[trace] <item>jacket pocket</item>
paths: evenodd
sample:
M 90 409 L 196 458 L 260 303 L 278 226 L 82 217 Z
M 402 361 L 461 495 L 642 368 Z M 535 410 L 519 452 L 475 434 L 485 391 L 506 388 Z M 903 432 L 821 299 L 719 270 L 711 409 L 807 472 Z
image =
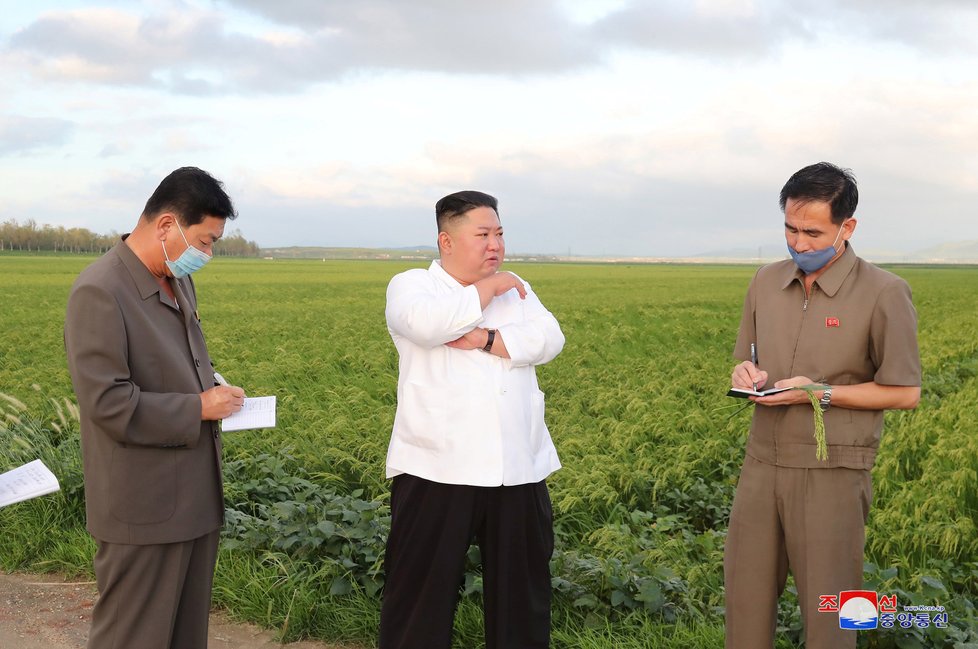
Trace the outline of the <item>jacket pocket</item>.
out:
M 826 438 L 829 444 L 845 446 L 870 447 L 876 447 L 879 442 L 878 434 L 881 428 L 881 414 L 876 411 L 860 411 L 842 408 L 831 408 L 824 416 Z
M 117 520 L 131 524 L 150 524 L 163 522 L 171 518 L 176 508 L 177 486 L 177 458 L 175 454 L 182 451 L 141 448 L 114 447 L 112 455 L 110 469 L 110 511 Z

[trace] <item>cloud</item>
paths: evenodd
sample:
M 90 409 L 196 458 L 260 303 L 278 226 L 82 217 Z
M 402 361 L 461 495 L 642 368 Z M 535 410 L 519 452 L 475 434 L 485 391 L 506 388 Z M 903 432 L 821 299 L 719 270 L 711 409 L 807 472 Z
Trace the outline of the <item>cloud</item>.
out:
M 597 52 L 589 46 L 582 29 L 545 2 L 518 3 L 514 0 L 473 5 L 446 2 L 441 6 L 402 4 L 386 0 L 353 3 L 228 3 L 277 20 L 301 24 L 303 29 L 285 33 L 269 29 L 256 35 L 235 29 L 232 16 L 183 6 L 146 16 L 123 10 L 94 8 L 47 13 L 9 37 L 8 54 L 17 57 L 33 75 L 44 80 L 158 87 L 177 94 L 204 96 L 237 92 L 294 92 L 312 83 L 335 80 L 348 72 L 367 70 L 407 70 L 461 73 L 521 75 L 564 71 L 599 61 Z
M 767 54 L 787 39 L 812 39 L 812 33 L 802 20 L 778 3 L 690 2 L 664 2 L 645 3 L 634 2 L 603 18 L 594 25 L 594 30 L 608 47 L 626 47 L 678 54 L 691 54 L 709 57 L 759 57 Z
M 521 75 L 565 71 L 598 62 L 599 57 L 583 27 L 573 22 L 552 0 L 497 0 L 493 2 L 469 3 L 441 0 L 430 2 L 410 3 L 397 0 L 361 0 L 357 2 L 321 2 L 317 0 L 294 0 L 282 2 L 265 2 L 261 0 L 227 0 L 227 4 L 254 12 L 269 19 L 296 27 L 309 34 L 315 43 L 313 50 L 323 57 L 320 61 L 342 69 L 403 69 L 461 73 Z
M 12 35 L 9 41 L 10 51 L 21 54 L 34 73 L 41 78 L 51 80 L 89 81 L 114 84 L 132 84 L 150 82 L 154 62 L 160 58 L 154 51 L 154 39 L 140 40 L 141 21 L 137 16 L 119 11 L 104 9 L 85 9 L 76 11 L 47 13 L 28 26 Z
M 66 120 L 54 118 L 38 118 L 15 115 L 0 115 L 0 155 L 23 154 L 49 147 L 58 147 L 69 140 L 75 129 L 75 123 Z
M 897 3 L 890 0 L 861 0 L 854 2 L 843 0 L 808 0 L 799 8 L 810 16 L 818 16 L 823 27 L 834 27 L 834 31 L 839 31 L 839 26 L 844 26 L 848 34 L 853 37 L 900 44 L 921 51 L 955 55 L 976 50 L 975 34 L 978 29 L 978 5 L 969 0 L 903 0 Z
M 944 0 L 933 6 L 920 0 L 892 3 L 873 0 L 852 3 L 835 0 L 784 2 L 743 0 L 631 2 L 591 23 L 575 22 L 556 0 L 501 0 L 483 3 L 465 3 L 442 0 L 409 3 L 396 0 L 360 0 L 356 2 L 323 2 L 319 0 L 224 0 L 211 11 L 174 1 L 147 15 L 121 9 L 93 8 L 46 13 L 9 37 L 6 52 L 34 76 L 43 80 L 154 87 L 179 95 L 208 96 L 241 93 L 296 93 L 312 84 L 335 81 L 360 72 L 411 71 L 524 78 L 566 73 L 601 65 L 617 50 L 626 49 L 730 60 L 767 57 L 785 43 L 833 37 L 890 41 L 918 48 L 952 52 L 957 48 L 975 49 L 972 35 L 978 28 L 978 11 L 962 1 Z M 462 94 L 478 92 L 477 81 L 462 87 L 447 81 L 444 95 L 431 100 L 449 101 Z
M 660 2 L 631 2 L 597 22 L 592 28 L 602 45 L 612 49 L 624 46 L 634 49 L 718 59 L 740 59 L 770 55 L 784 44 L 835 38 L 895 43 L 918 50 L 951 54 L 975 49 L 974 33 L 978 30 L 978 5 L 967 0 L 904 0 L 898 3 L 887 0 L 791 0 L 701 0 L 696 2 L 664 0 Z
M 230 91 L 247 82 L 256 69 L 267 68 L 269 77 L 294 47 L 227 30 L 224 16 L 215 13 L 184 8 L 144 17 L 125 11 L 111 9 L 91 8 L 79 10 L 47 13 L 9 38 L 8 56 L 16 56 L 35 77 L 49 81 L 98 83 L 111 85 L 156 87 L 177 93 L 203 95 Z

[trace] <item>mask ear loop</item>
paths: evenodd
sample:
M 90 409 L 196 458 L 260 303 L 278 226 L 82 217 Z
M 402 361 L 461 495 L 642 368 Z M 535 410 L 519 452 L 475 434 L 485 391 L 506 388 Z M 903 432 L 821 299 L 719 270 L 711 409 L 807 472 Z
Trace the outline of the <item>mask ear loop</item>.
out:
M 163 249 L 166 262 L 173 262 L 169 258 L 168 253 L 165 247 L 165 239 L 161 239 L 161 246 Z M 175 217 L 173 221 L 177 226 L 179 232 L 180 230 L 181 235 L 185 242 L 189 248 L 189 243 L 186 238 L 181 229 L 178 222 Z
M 834 250 L 836 244 L 838 241 L 844 229 L 846 223 L 850 219 L 847 219 L 843 221 L 843 222 L 840 226 L 840 228 L 837 234 L 837 236 L 833 242 L 832 246 Z
M 188 247 L 190 247 L 189 241 L 188 241 L 179 224 L 179 222 L 174 219 L 174 223 L 176 224 L 181 235 Z

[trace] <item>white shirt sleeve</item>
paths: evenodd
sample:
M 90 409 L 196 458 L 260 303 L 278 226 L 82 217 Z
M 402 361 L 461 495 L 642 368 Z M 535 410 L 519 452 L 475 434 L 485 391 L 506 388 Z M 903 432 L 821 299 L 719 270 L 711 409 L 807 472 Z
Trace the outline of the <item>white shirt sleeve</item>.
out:
M 403 337 L 424 348 L 432 348 L 456 339 L 478 326 L 484 320 L 477 288 L 472 285 L 455 289 L 439 288 L 431 279 L 427 271 L 418 269 L 396 275 L 387 286 L 386 322 L 391 332 Z
M 521 322 L 503 325 L 498 328 L 499 333 L 505 342 L 513 367 L 544 364 L 550 361 L 560 353 L 565 343 L 565 338 L 555 317 L 545 308 L 528 283 L 524 282 L 527 292 L 524 304 L 525 319 Z

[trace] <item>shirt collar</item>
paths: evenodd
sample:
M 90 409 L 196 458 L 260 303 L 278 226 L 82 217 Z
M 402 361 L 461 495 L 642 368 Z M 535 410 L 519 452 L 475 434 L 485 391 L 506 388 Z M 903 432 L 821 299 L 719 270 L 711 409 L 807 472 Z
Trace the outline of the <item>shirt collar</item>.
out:
M 440 260 L 437 259 L 432 261 L 429 271 L 430 272 L 444 283 L 450 287 L 455 288 L 463 286 L 460 282 L 449 274 L 441 265 Z
M 846 240 L 844 253 L 823 273 L 815 281 L 819 288 L 830 297 L 835 295 L 856 263 L 857 257 L 851 245 Z M 782 287 L 787 288 L 795 279 L 804 286 L 804 280 L 805 274 L 793 263 L 785 266 L 786 270 Z
M 119 242 L 115 245 L 114 250 L 131 276 L 140 294 L 141 298 L 145 300 L 152 295 L 161 291 L 160 285 L 148 269 L 125 242 L 129 234 L 122 236 Z

